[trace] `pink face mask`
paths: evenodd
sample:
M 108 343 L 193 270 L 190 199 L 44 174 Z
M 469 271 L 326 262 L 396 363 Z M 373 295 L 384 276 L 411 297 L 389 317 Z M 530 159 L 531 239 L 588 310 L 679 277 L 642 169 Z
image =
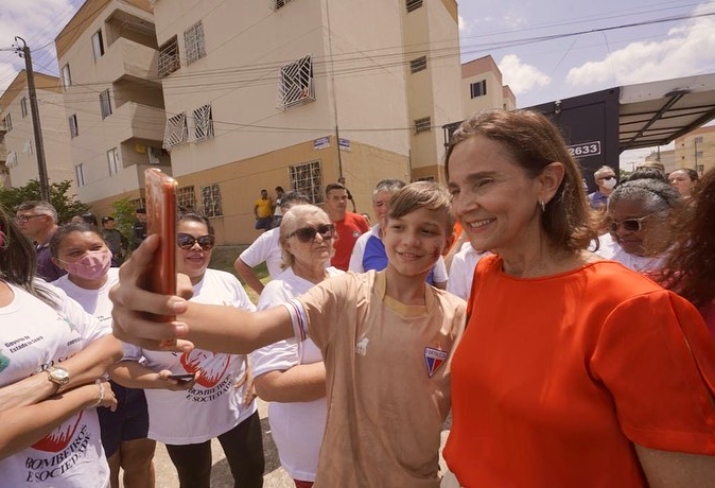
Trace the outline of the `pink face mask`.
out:
M 69 274 L 81 278 L 89 280 L 96 280 L 101 278 L 105 275 L 109 268 L 111 263 L 111 252 L 107 248 L 97 251 L 88 251 L 79 261 L 69 262 L 63 261 Z

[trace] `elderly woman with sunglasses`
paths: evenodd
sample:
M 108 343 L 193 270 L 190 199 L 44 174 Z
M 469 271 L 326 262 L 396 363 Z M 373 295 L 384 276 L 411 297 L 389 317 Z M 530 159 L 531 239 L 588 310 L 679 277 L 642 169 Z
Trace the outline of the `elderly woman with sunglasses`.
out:
M 282 465 L 288 474 L 292 477 L 297 488 L 308 488 L 312 486 L 316 475 L 319 452 L 324 432 L 327 413 L 325 368 L 320 350 L 309 338 L 299 345 L 293 337 L 255 351 L 253 356 L 256 391 L 261 398 L 271 402 L 269 408 L 269 420 Z M 258 310 L 264 310 L 285 302 L 306 292 L 315 285 L 330 277 L 344 273 L 330 265 L 336 233 L 328 215 L 321 209 L 312 205 L 297 205 L 283 215 L 280 227 L 280 243 L 283 259 L 284 272 L 267 284 L 259 299 Z
M 181 488 L 208 488 L 210 484 L 211 460 L 210 440 L 217 437 L 223 448 L 237 487 L 262 487 L 264 461 L 260 421 L 254 400 L 244 405 L 246 356 L 220 353 L 197 349 L 179 354 L 165 351 L 150 351 L 127 345 L 124 360 L 114 370 L 112 378 L 128 387 L 145 388 L 150 418 L 149 437 L 165 443 L 170 457 L 178 473 Z M 179 218 L 177 224 L 177 271 L 188 276 L 193 286 L 193 302 L 228 305 L 250 311 L 256 310 L 239 281 L 232 274 L 208 268 L 215 242 L 213 231 L 205 217 L 194 213 L 186 213 Z
M 609 198 L 607 208 L 610 232 L 614 242 L 610 251 L 605 248 L 599 251 L 602 256 L 621 263 L 629 268 L 642 273 L 653 273 L 660 269 L 675 235 L 678 222 L 677 216 L 682 204 L 681 198 L 677 190 L 664 181 L 656 178 L 642 178 L 627 181 L 615 189 Z

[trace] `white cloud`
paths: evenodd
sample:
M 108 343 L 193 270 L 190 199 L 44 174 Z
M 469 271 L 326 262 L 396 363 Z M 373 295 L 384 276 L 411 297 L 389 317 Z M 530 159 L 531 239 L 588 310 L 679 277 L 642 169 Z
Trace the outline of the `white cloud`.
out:
M 504 56 L 498 64 L 498 66 L 503 75 L 503 80 L 504 84 L 509 86 L 516 96 L 529 91 L 549 85 L 552 79 L 536 67 L 522 62 L 518 56 L 514 54 L 510 54 Z
M 713 53 L 715 49 L 715 18 L 709 17 L 695 18 L 669 31 L 665 39 L 658 41 L 642 41 L 630 43 L 625 47 L 613 52 L 602 60 L 590 61 L 570 70 L 565 81 L 572 86 L 583 87 L 613 82 L 620 84 L 639 83 L 696 74 L 713 69 Z M 713 11 L 715 1 L 699 6 L 695 13 L 704 13 Z

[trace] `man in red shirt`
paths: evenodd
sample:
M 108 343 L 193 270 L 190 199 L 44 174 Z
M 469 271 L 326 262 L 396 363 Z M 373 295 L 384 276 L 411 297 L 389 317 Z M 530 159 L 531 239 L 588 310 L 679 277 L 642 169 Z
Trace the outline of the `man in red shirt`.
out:
M 331 261 L 331 265 L 344 271 L 348 270 L 351 253 L 355 243 L 360 235 L 369 230 L 369 226 L 364 217 L 355 213 L 347 211 L 347 206 L 348 198 L 347 189 L 342 185 L 338 183 L 331 183 L 326 188 L 326 196 L 325 209 L 330 217 L 336 228 L 338 238 L 334 244 L 335 253 Z

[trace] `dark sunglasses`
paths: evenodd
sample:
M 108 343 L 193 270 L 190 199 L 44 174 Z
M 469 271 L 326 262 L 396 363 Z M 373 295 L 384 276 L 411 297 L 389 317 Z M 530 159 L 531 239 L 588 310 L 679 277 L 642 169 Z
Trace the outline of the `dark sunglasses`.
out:
M 653 214 L 650 214 L 640 218 L 628 219 L 621 222 L 615 221 L 610 222 L 610 231 L 616 233 L 621 226 L 624 230 L 632 232 L 637 232 L 641 230 L 643 226 L 642 222 L 651 216 Z
M 300 242 L 307 243 L 312 243 L 319 232 L 324 240 L 335 238 L 335 226 L 332 224 L 323 224 L 316 227 L 306 227 L 300 228 L 285 237 L 290 238 L 296 236 Z
M 191 235 L 183 233 L 179 233 L 177 237 L 177 241 L 178 247 L 182 249 L 187 250 L 191 249 L 197 242 L 204 251 L 211 250 L 215 244 L 215 237 L 211 235 L 206 235 L 195 238 Z

